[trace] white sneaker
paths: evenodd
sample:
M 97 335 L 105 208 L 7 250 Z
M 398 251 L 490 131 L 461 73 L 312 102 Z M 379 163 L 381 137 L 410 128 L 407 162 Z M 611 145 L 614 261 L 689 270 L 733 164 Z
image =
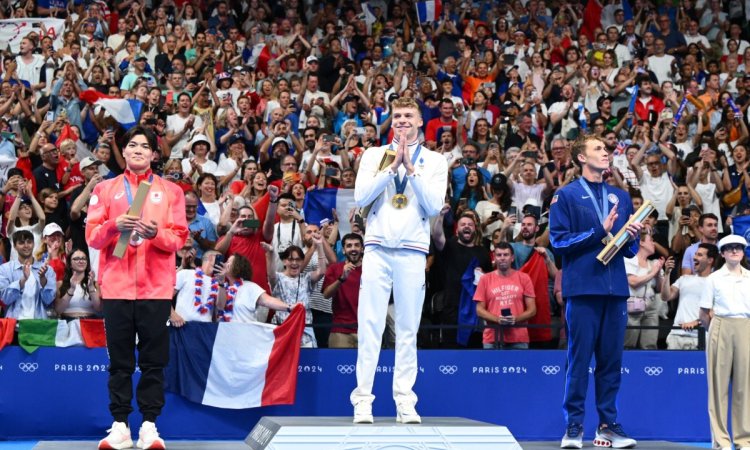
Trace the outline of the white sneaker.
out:
M 374 420 L 372 413 L 372 403 L 367 401 L 361 401 L 354 405 L 354 414 L 353 423 L 362 424 L 372 424 Z
M 99 450 L 113 449 L 117 450 L 131 448 L 133 447 L 133 443 L 130 430 L 127 424 L 123 422 L 119 422 L 115 421 L 107 432 L 110 433 L 103 439 L 99 441 L 98 448 Z
M 154 423 L 148 421 L 144 421 L 139 432 L 139 438 L 136 445 L 139 449 L 151 449 L 166 450 L 165 442 L 161 439 Z
M 397 416 L 396 421 L 400 423 L 409 424 L 421 424 L 421 418 L 416 411 L 414 405 L 406 403 L 402 403 L 397 405 Z
M 573 423 L 568 425 L 566 432 L 561 441 L 560 448 L 567 449 L 581 449 L 583 446 L 582 437 L 583 439 L 583 428 L 581 424 Z

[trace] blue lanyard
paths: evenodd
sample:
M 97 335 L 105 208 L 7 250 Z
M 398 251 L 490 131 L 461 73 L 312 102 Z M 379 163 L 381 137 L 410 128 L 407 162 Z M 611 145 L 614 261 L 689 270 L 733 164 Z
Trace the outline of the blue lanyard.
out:
M 579 178 L 579 181 L 588 195 L 594 207 L 601 224 L 603 225 L 606 218 L 608 214 L 608 192 L 606 187 L 606 183 L 602 183 L 602 191 L 601 208 L 598 202 L 592 191 L 587 183 L 583 178 Z
M 397 194 L 403 194 L 405 190 L 406 186 L 408 182 L 408 179 L 405 175 L 402 180 L 397 172 L 394 182 L 396 187 Z M 414 165 L 421 150 L 421 145 L 418 145 L 417 149 L 412 156 L 411 161 L 412 166 Z M 392 151 L 392 145 L 391 148 Z
M 133 201 L 133 197 L 129 181 L 126 175 L 123 175 L 125 193 L 128 201 L 129 206 L 131 206 Z M 153 173 L 149 178 L 149 182 L 153 182 Z

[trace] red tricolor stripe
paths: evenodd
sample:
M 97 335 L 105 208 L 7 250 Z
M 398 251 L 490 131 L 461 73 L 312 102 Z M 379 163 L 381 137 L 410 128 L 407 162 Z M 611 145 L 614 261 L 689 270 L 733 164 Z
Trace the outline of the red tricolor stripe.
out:
M 303 306 L 298 304 L 293 309 L 288 318 L 279 326 L 275 328 L 274 333 L 275 338 L 271 353 L 268 360 L 268 366 L 266 372 L 266 380 L 261 399 L 261 406 L 272 405 L 293 404 L 295 398 L 301 338 L 305 327 L 305 310 Z

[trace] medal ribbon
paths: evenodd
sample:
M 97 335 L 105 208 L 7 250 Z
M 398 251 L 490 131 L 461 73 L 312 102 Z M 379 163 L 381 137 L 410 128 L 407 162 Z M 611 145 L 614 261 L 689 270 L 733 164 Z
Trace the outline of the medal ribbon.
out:
M 606 218 L 608 214 L 608 192 L 606 187 L 606 183 L 602 183 L 602 194 L 601 207 L 588 184 L 583 178 L 579 178 L 579 181 L 583 188 L 589 196 L 590 199 L 594 207 L 601 224 L 603 225 Z
M 123 176 L 125 193 L 128 201 L 129 206 L 132 205 L 133 199 L 133 197 L 130 184 L 128 179 L 127 176 Z M 149 178 L 149 182 L 153 182 L 153 173 Z
M 405 175 L 402 180 L 397 172 L 394 182 L 396 187 L 397 194 L 403 194 L 408 183 L 408 179 Z M 414 165 L 421 150 L 421 145 L 418 145 L 416 150 L 412 156 L 411 161 L 412 166 Z M 391 149 L 392 151 L 392 146 Z

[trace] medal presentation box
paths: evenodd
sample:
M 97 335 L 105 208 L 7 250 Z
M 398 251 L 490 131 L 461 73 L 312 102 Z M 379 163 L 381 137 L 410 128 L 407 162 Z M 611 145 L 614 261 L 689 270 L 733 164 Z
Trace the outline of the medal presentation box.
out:
M 266 416 L 261 418 L 244 441 L 252 450 L 341 450 L 362 449 L 383 450 L 422 449 L 439 450 L 443 449 L 482 450 L 490 448 L 494 450 L 523 450 L 506 427 L 457 417 L 448 417 L 422 418 L 422 424 L 401 424 L 396 422 L 394 417 L 376 417 L 373 424 L 352 424 L 352 417 L 282 417 Z

